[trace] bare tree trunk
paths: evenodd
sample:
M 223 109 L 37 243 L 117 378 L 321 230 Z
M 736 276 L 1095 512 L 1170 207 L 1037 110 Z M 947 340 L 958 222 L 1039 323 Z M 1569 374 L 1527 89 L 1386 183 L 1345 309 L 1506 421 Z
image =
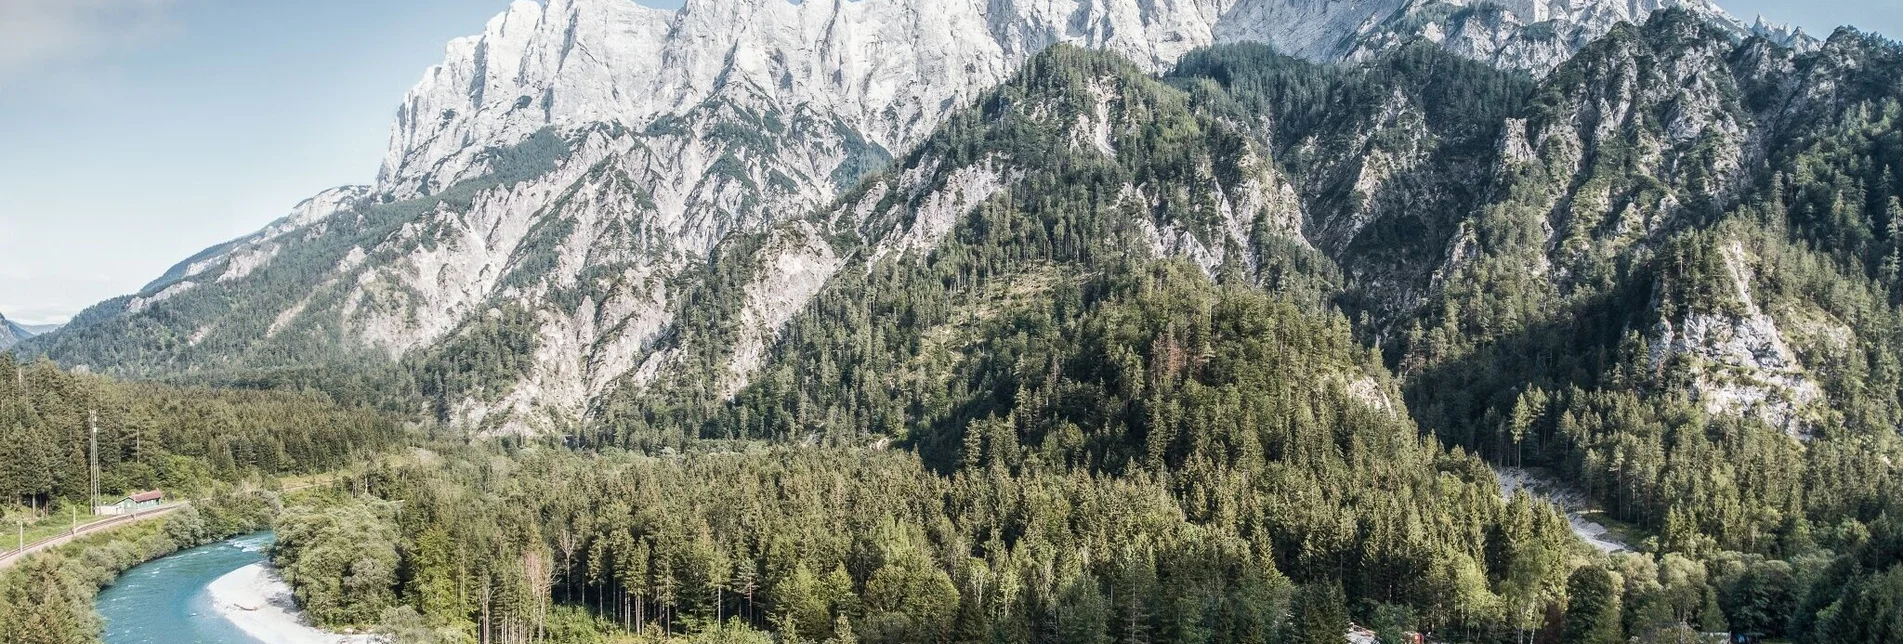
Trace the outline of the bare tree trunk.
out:
M 483 601 L 481 615 L 480 640 L 481 644 L 489 644 L 490 638 L 491 589 L 485 583 Z

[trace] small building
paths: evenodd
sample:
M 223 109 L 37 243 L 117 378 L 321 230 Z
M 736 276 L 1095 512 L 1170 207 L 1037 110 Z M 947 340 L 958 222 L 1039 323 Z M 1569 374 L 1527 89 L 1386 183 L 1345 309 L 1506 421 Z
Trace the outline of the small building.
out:
M 129 495 L 123 498 L 114 504 L 99 506 L 95 509 L 95 514 L 102 515 L 124 515 L 136 513 L 143 510 L 158 507 L 164 503 L 164 495 L 162 491 L 152 490 Z
M 155 507 L 162 505 L 164 498 L 163 492 L 156 490 L 152 490 L 131 495 L 127 497 L 121 502 L 130 502 L 134 509 L 145 509 Z

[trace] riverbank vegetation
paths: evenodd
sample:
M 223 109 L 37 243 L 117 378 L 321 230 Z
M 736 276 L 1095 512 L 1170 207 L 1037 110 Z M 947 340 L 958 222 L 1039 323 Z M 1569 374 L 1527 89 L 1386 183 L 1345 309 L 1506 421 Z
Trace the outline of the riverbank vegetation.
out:
M 83 538 L 44 553 L 34 554 L 0 574 L 0 642 L 15 644 L 92 644 L 98 641 L 102 625 L 93 607 L 95 595 L 127 569 L 178 551 L 266 528 L 280 508 L 277 495 L 270 493 L 243 493 L 198 500 L 162 519 L 140 523 Z
M 343 468 L 407 442 L 408 434 L 400 422 L 375 412 L 342 407 L 319 395 L 269 391 L 225 390 L 126 382 L 62 370 L 46 360 L 23 365 L 9 355 L 0 355 L 0 509 L 9 521 L 35 525 L 31 536 L 42 537 L 66 532 L 80 514 L 86 514 L 91 438 L 88 418 L 96 414 L 100 490 L 108 495 L 157 488 L 173 497 L 197 498 L 165 518 L 114 529 L 28 558 L 0 575 L 0 641 L 22 644 L 95 642 L 100 628 L 91 597 L 127 568 L 180 550 L 269 526 L 278 509 L 276 494 L 233 490 L 284 477 L 304 477 Z

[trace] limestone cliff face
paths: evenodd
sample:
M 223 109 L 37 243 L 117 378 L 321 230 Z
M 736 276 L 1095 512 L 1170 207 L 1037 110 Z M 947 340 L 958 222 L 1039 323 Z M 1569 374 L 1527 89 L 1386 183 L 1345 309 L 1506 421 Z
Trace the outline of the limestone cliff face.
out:
M 1641 22 L 1656 9 L 1680 7 L 1711 17 L 1739 33 L 1750 31 L 1707 0 L 1578 1 L 1536 0 L 1484 3 L 1453 0 L 1164 0 L 1151 2 L 1076 0 L 878 0 L 789 3 L 783 0 L 692 0 L 680 11 L 651 10 L 626 0 L 552 0 L 545 6 L 518 0 L 479 35 L 451 42 L 444 62 L 428 71 L 400 108 L 378 187 L 399 196 L 446 187 L 485 171 L 482 150 L 518 141 L 547 126 L 565 129 L 600 122 L 640 129 L 664 115 L 689 112 L 709 101 L 741 100 L 786 114 L 806 112 L 837 121 L 873 144 L 894 152 L 915 143 L 949 112 L 1008 77 L 1026 58 L 1058 42 L 1109 50 L 1160 72 L 1190 50 L 1222 42 L 1262 41 L 1286 53 L 1323 62 L 1368 57 L 1421 35 L 1456 52 L 1503 67 L 1544 72 L 1622 22 Z
M 1559 66 L 1585 46 L 1622 23 L 1642 23 L 1656 11 L 1678 8 L 1707 18 L 1734 36 L 1762 36 L 1784 47 L 1811 47 L 1816 42 L 1800 30 L 1759 19 L 1750 25 L 1733 18 L 1711 0 L 1635 0 L 1628 2 L 1585 2 L 1562 0 L 1410 0 L 1398 11 L 1401 17 L 1366 28 L 1346 57 L 1364 60 L 1411 38 L 1424 38 L 1458 54 L 1500 67 L 1541 73 Z
M 1807 436 L 1819 415 L 1813 406 L 1823 401 L 1822 391 L 1791 348 L 1777 320 L 1761 308 L 1752 293 L 1754 275 L 1750 264 L 1755 260 L 1740 243 L 1731 243 L 1722 249 L 1725 279 L 1732 291 L 1730 305 L 1720 310 L 1688 310 L 1680 319 L 1662 319 L 1651 332 L 1649 364 L 1654 371 L 1673 370 L 1675 377 L 1687 380 L 1689 392 L 1709 414 L 1738 415 L 1758 419 L 1795 437 Z

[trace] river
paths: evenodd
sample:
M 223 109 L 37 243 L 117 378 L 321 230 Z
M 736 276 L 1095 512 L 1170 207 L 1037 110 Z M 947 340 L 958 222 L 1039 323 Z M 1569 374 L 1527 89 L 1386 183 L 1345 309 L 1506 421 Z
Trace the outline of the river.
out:
M 101 592 L 97 599 L 97 609 L 105 621 L 104 643 L 109 644 L 173 644 L 187 642 L 202 644 L 270 644 L 247 635 L 215 609 L 208 587 L 214 581 L 238 569 L 266 561 L 265 552 L 275 540 L 275 534 L 266 532 L 190 549 L 140 565 L 122 574 L 114 584 Z

